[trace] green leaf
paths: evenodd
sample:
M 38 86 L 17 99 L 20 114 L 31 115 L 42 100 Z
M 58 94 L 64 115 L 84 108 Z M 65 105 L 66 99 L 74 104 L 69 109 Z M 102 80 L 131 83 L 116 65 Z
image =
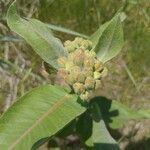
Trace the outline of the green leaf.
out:
M 89 39 L 92 41 L 93 45 L 93 48 L 94 50 L 99 42 L 100 38 L 102 35 L 105 29 L 106 29 L 110 22 L 107 22 L 105 23 L 98 28 L 96 32 L 93 33 Z
M 102 116 L 100 107 L 98 101 L 93 101 L 91 104 L 91 110 L 93 121 L 92 135 L 91 136 L 86 142 L 86 144 L 88 148 L 89 149 L 93 148 L 95 150 L 119 150 L 119 148 L 118 144 L 111 136 L 108 130 L 105 125 L 105 122 L 103 120 L 103 116 Z
M 119 148 L 118 144 L 111 136 L 107 129 L 103 120 L 100 120 L 100 122 L 93 121 L 93 132 L 92 137 L 94 146 L 94 150 L 119 150 Z
M 132 110 L 128 107 L 115 100 L 109 100 L 103 97 L 96 97 L 95 100 L 99 105 L 101 112 L 105 122 L 112 128 L 115 129 L 121 128 L 128 120 L 135 119 L 139 120 L 140 119 L 150 119 L 150 111 L 148 110 L 142 110 L 136 111 Z
M 61 56 L 67 55 L 61 42 L 56 38 L 52 35 L 52 33 L 48 27 L 43 23 L 35 19 L 24 19 L 20 17 L 17 13 L 16 6 L 16 1 L 14 1 L 11 5 L 8 11 L 7 16 L 7 22 L 9 27 L 15 32 L 25 39 L 28 44 L 30 44 L 35 51 L 43 60 L 51 65 L 55 68 L 58 68 L 57 62 L 57 58 Z
M 77 121 L 76 127 L 76 131 L 82 140 L 85 141 L 91 136 L 92 132 L 92 119 L 90 115 L 89 116 L 88 112 L 85 112 L 85 113 L 81 115 Z
M 56 134 L 59 131 L 66 125 L 76 117 L 83 113 L 86 109 L 77 102 L 78 97 L 75 95 L 68 94 L 65 89 L 57 86 L 45 85 L 34 89 L 22 97 L 10 107 L 6 113 L 1 117 L 0 122 L 0 148 L 4 150 L 12 149 L 19 150 L 30 150 L 33 144 L 39 140 L 43 138 L 51 137 L 51 136 Z
M 116 56 L 120 51 L 123 45 L 123 31 L 121 23 L 120 14 L 119 12 L 113 19 L 101 26 L 100 27 L 91 37 L 90 40 L 93 41 L 94 47 L 95 52 L 97 53 L 97 57 L 104 63 Z

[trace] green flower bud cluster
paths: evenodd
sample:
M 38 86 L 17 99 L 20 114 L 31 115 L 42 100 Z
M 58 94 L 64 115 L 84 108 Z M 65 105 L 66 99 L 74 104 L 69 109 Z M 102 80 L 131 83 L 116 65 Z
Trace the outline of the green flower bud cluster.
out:
M 62 57 L 58 59 L 58 63 L 60 68 L 58 70 L 59 75 L 63 78 L 68 85 L 73 89 L 73 91 L 79 95 L 80 95 L 80 98 L 87 101 L 91 98 L 92 92 L 101 87 L 101 78 L 107 75 L 107 71 L 106 67 L 104 67 L 103 63 L 97 59 L 96 54 L 92 49 L 92 43 L 91 41 L 76 37 L 74 41 L 66 41 L 64 44 L 65 47 L 68 52 L 68 56 L 66 57 Z
M 77 37 L 76 37 L 74 41 L 68 41 L 70 40 L 65 41 L 64 45 L 67 50 L 69 53 L 75 51 L 75 50 L 80 48 L 83 49 L 91 50 L 92 48 L 92 42 L 88 40 L 84 40 L 83 38 Z

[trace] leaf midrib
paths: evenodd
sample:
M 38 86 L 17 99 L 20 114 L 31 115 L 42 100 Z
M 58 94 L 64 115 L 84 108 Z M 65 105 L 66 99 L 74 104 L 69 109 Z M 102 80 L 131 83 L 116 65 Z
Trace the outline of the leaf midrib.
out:
M 40 117 L 39 118 L 38 120 L 34 122 L 34 124 L 23 133 L 20 137 L 20 138 L 15 141 L 10 145 L 9 149 L 12 150 L 14 148 L 15 148 L 16 145 L 20 143 L 22 139 L 26 137 L 30 132 L 32 132 L 33 129 L 38 125 L 49 115 L 54 111 L 61 105 L 66 101 L 70 98 L 68 97 L 72 97 L 68 94 L 65 95 L 61 98 L 56 100 L 57 102 L 50 108 Z

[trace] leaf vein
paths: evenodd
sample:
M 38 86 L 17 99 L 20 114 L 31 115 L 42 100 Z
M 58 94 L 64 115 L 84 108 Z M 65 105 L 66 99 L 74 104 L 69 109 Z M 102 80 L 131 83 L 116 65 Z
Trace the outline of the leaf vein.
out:
M 21 142 L 21 140 L 27 136 L 34 128 L 38 125 L 50 114 L 54 111 L 61 105 L 63 104 L 63 102 L 69 99 L 70 95 L 67 94 L 65 95 L 60 99 L 57 99 L 57 102 L 52 106 L 54 107 L 49 108 L 47 112 L 46 112 L 36 121 L 35 122 L 32 126 L 25 131 L 20 137 L 21 138 L 18 138 L 15 142 L 14 140 L 14 144 L 13 142 L 12 144 L 9 148 L 10 150 L 14 150 L 12 149 L 15 148 L 16 145 Z

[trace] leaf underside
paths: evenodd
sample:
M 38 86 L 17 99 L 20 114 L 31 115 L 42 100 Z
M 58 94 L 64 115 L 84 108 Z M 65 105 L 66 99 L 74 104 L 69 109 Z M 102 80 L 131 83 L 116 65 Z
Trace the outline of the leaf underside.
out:
M 90 39 L 93 43 L 94 44 L 94 48 L 93 48 L 97 54 L 97 57 L 104 63 L 108 61 L 117 55 L 120 51 L 123 45 L 123 31 L 120 16 L 120 14 L 117 14 L 117 15 L 108 22 L 107 22 L 101 26 L 100 27 L 90 38 Z

